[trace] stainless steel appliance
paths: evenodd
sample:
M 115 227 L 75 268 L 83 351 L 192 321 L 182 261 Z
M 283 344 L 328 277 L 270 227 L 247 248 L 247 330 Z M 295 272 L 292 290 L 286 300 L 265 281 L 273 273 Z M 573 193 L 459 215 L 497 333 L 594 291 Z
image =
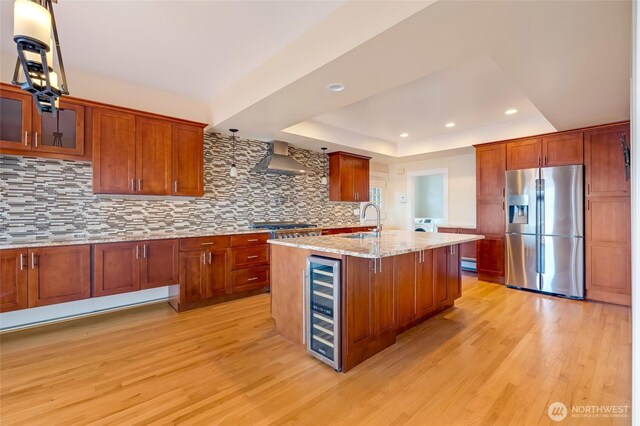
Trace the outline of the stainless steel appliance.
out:
M 322 229 L 317 227 L 315 224 L 299 223 L 288 221 L 283 222 L 254 222 L 251 227 L 255 229 L 270 230 L 270 238 L 275 239 L 292 238 L 314 236 L 318 236 L 322 234 Z
M 506 172 L 505 208 L 506 218 L 506 286 L 531 290 L 578 299 L 584 299 L 584 173 L 582 165 L 515 170 Z
M 320 360 L 330 365 L 337 371 L 341 371 L 341 338 L 340 303 L 341 281 L 341 261 L 312 255 L 307 258 L 307 262 L 303 308 L 305 328 L 304 333 L 308 352 Z

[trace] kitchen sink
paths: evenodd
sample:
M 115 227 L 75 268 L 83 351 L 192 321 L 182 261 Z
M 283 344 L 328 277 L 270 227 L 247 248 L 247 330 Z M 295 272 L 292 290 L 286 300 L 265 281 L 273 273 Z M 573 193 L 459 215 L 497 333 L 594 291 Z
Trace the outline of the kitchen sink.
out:
M 362 232 L 358 233 L 354 233 L 350 234 L 341 235 L 339 236 L 343 238 L 356 239 L 362 239 L 375 238 L 379 236 L 377 233 L 373 232 Z

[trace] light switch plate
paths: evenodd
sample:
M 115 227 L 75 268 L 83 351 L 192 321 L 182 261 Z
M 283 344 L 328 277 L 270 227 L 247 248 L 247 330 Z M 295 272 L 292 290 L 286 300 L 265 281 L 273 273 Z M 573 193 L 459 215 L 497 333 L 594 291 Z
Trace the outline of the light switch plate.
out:
M 406 194 L 402 193 L 399 194 L 399 199 L 400 203 L 407 203 L 407 199 Z
M 360 209 L 354 209 L 353 212 L 354 216 L 359 216 L 360 214 Z

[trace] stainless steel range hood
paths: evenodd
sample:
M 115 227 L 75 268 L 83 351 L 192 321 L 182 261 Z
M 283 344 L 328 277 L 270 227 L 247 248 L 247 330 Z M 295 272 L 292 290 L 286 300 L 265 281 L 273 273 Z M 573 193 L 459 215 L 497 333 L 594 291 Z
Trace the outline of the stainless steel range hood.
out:
M 288 155 L 288 143 L 281 141 L 271 141 L 267 155 L 251 170 L 255 172 L 282 175 L 300 175 L 313 172 L 312 171 Z

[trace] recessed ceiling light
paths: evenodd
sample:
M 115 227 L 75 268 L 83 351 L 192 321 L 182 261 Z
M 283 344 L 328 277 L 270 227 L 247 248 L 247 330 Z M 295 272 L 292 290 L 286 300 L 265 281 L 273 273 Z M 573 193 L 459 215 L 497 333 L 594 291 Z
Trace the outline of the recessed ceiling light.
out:
M 455 126 L 455 123 L 454 122 L 450 122 L 446 124 L 445 127 L 450 128 Z
M 340 83 L 332 83 L 326 86 L 327 90 L 331 91 L 332 92 L 341 92 L 345 90 L 345 85 Z
M 516 109 L 509 109 L 505 111 L 506 116 L 507 115 L 511 115 L 516 113 L 519 111 Z
M 405 132 L 406 133 L 402 133 L 401 132 L 400 137 L 405 138 L 409 136 L 409 134 Z

